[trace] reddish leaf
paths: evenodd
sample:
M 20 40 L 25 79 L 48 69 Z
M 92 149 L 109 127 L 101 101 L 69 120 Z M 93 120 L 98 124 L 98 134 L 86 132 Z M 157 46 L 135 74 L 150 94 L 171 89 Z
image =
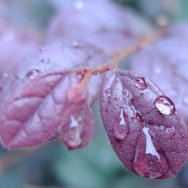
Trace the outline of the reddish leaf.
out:
M 83 131 L 81 136 L 83 143 L 68 149 L 80 148 L 86 145 L 89 141 L 93 132 L 93 118 L 90 107 L 96 99 L 99 86 L 101 80 L 101 76 L 96 76 L 89 82 L 94 84 L 88 88 L 85 84 L 85 91 L 82 91 L 83 87 L 80 83 L 83 78 L 83 76 L 75 74 L 76 73 L 67 70 L 72 68 L 82 66 L 87 67 L 87 66 L 91 67 L 98 64 L 106 62 L 108 56 L 104 55 L 101 51 L 89 45 L 82 45 L 78 48 L 71 45 L 54 45 L 47 48 L 42 48 L 36 53 L 29 56 L 9 71 L 0 84 L 1 89 L 0 98 L 0 110 L 1 114 L 0 123 L 0 135 L 5 147 L 11 148 L 33 146 L 56 138 L 60 132 L 62 136 L 70 133 L 64 132 L 63 126 L 68 126 L 68 120 L 73 117 L 76 118 L 80 115 L 82 117 Z M 83 100 L 77 100 L 79 95 L 82 96 L 86 92 L 88 96 Z M 87 110 L 87 116 L 83 115 Z M 77 93 L 75 93 L 75 88 L 77 88 Z M 87 123 L 88 128 L 85 127 Z
M 156 178 L 160 179 L 175 176 L 183 166 L 188 156 L 188 130 L 184 121 L 176 110 L 172 101 L 167 97 L 164 94 L 159 88 L 148 79 L 128 71 L 120 71 L 114 72 L 112 71 L 107 73 L 102 84 L 100 94 L 100 107 L 101 117 L 113 148 L 124 165 L 133 172 L 141 176 L 149 178 Z

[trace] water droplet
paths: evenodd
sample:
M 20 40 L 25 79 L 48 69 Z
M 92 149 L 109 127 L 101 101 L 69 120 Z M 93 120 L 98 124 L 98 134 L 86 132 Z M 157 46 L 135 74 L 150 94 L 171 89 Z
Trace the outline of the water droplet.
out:
M 26 76 L 30 78 L 31 79 L 35 78 L 40 72 L 38 69 L 34 69 L 30 71 L 29 71 Z
M 147 127 L 145 127 L 142 129 L 145 135 L 146 139 L 146 154 L 150 154 L 157 157 L 158 159 L 159 161 L 160 159 L 160 157 L 154 146 L 152 142 L 151 137 L 149 133 L 149 128 Z
M 147 85 L 144 77 L 138 77 L 135 81 L 135 86 L 140 89 L 143 90 L 145 90 L 147 87 Z
M 106 89 L 105 93 L 107 97 L 111 96 L 111 89 L 107 88 L 109 89 Z
M 82 142 L 82 140 L 81 136 L 83 132 L 83 127 L 81 123 L 72 116 L 70 118 L 70 126 L 66 134 L 66 136 L 64 136 L 65 140 L 65 141 L 67 144 L 69 148 L 75 148 L 79 146 Z
M 11 28 L 7 28 L 3 29 L 0 33 L 0 36 L 1 40 L 8 42 L 12 41 L 12 39 L 13 41 L 15 37 L 15 33 L 13 29 Z
M 71 119 L 70 128 L 79 127 L 79 125 L 78 120 L 77 122 L 73 116 L 71 116 L 70 119 Z
M 76 49 L 82 49 L 83 45 L 80 43 L 76 41 L 76 42 L 73 43 L 72 46 L 73 47 Z
M 160 127 L 159 125 L 159 129 L 163 131 L 167 130 L 166 129 L 165 127 L 161 125 Z
M 149 128 L 147 127 L 145 127 L 142 129 L 143 131 L 140 135 L 137 141 L 137 146 L 135 151 L 134 162 L 134 168 L 138 175 L 149 178 L 155 178 L 159 177 L 165 173 L 168 169 L 168 162 L 165 155 L 164 155 L 162 151 L 157 144 L 151 137 L 149 133 Z M 143 149 L 145 146 L 145 150 Z
M 160 96 L 156 98 L 154 102 L 154 103 L 156 107 L 162 114 L 171 115 L 174 113 L 175 113 L 175 107 L 173 102 L 172 101 L 172 100 L 165 96 Z
M 117 141 L 118 140 L 123 140 L 127 135 L 129 131 L 129 129 L 128 122 L 125 120 L 128 116 L 127 115 L 123 110 L 123 108 L 120 113 L 120 115 L 116 123 L 115 124 L 114 131 L 114 135 Z
M 46 64 L 50 63 L 50 59 L 48 58 L 43 58 L 45 59 L 41 59 L 41 62 Z

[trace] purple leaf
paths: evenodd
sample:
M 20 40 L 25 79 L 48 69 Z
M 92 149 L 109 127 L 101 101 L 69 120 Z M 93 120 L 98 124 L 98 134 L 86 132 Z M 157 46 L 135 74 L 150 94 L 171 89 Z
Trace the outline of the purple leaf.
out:
M 104 77 L 100 92 L 100 111 L 103 122 L 113 148 L 120 159 L 129 170 L 141 176 L 149 178 L 156 178 L 161 179 L 175 176 L 183 166 L 188 156 L 188 129 L 183 119 L 176 110 L 176 109 L 172 101 L 167 97 L 164 94 L 159 88 L 148 79 L 128 71 L 116 71 L 118 72 L 111 71 Z
M 65 88 L 69 89 L 70 88 L 68 76 L 70 77 L 69 72 L 59 73 L 57 72 L 37 77 L 18 91 L 13 95 L 9 99 L 5 104 L 1 117 L 0 125 L 1 138 L 5 146 L 10 148 L 19 147 L 33 146 L 45 142 L 56 130 L 61 122 L 61 117 L 63 113 L 64 109 L 64 100 L 66 100 L 67 93 L 65 92 Z
M 68 120 L 73 117 L 76 118 L 81 117 L 81 123 L 83 127 L 83 131 L 81 134 L 82 143 L 69 149 L 74 149 L 83 147 L 90 141 L 93 131 L 93 116 L 90 108 L 94 102 L 97 96 L 99 87 L 101 80 L 101 76 L 94 76 L 90 81 L 91 86 L 83 85 L 85 86 L 79 85 L 84 77 L 70 70 L 73 68 L 86 67 L 92 67 L 106 62 L 109 58 L 96 48 L 89 45 L 81 45 L 80 47 L 71 45 L 53 45 L 49 47 L 42 48 L 37 52 L 29 56 L 10 70 L 0 83 L 1 92 L 0 93 L 0 111 L 1 115 L 0 122 L 0 135 L 5 147 L 10 148 L 18 148 L 32 146 L 52 140 L 61 134 L 63 141 L 64 139 L 64 135 L 69 134 L 65 131 L 63 126 L 68 127 Z M 83 101 L 79 96 L 86 96 Z
M 113 52 L 124 49 L 137 44 L 140 39 L 139 37 L 145 35 L 150 35 L 153 31 L 151 26 L 139 15 L 127 8 L 123 9 L 119 7 L 112 3 L 105 1 L 85 1 L 78 6 L 76 3 L 69 7 L 63 10 L 59 15 L 55 17 L 49 29 L 49 40 L 55 40 L 53 39 L 62 40 L 68 40 L 72 39 L 86 42 L 92 44 L 101 48 L 105 51 L 109 52 Z

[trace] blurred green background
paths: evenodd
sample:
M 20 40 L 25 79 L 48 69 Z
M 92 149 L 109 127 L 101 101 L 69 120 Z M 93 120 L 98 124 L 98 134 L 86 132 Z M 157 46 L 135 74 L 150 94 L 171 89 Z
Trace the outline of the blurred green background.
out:
M 121 163 L 118 159 L 109 142 L 100 119 L 98 104 L 96 104 L 93 109 L 95 116 L 95 133 L 91 142 L 88 146 L 81 150 L 68 152 L 64 145 L 58 140 L 32 149 L 7 151 L 1 147 L 0 150 L 0 188 L 70 188 L 154 188 L 188 188 L 188 165 L 186 165 L 176 178 L 174 178 L 163 180 L 150 180 L 139 177 L 129 172 Z M 38 30 L 45 29 L 53 16 L 58 12 L 61 6 L 66 6 L 71 0 L 56 0 L 52 1 L 48 0 L 6 0 L 5 2 L 8 6 L 7 13 L 11 21 L 31 29 L 36 29 Z M 129 6 L 137 11 L 147 19 L 154 23 L 162 16 L 166 16 L 170 22 L 183 21 L 187 21 L 188 15 L 188 0 L 114 0 L 122 6 Z M 23 9 L 26 5 L 30 9 Z

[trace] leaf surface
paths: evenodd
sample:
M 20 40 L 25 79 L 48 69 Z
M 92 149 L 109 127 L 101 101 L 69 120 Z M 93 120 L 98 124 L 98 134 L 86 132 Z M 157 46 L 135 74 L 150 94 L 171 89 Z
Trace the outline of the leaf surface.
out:
M 175 176 L 183 166 L 188 156 L 188 148 L 187 144 L 188 140 L 188 129 L 183 119 L 176 110 L 172 101 L 167 97 L 164 94 L 157 86 L 148 79 L 128 71 L 112 71 L 107 73 L 103 81 L 100 92 L 100 111 L 103 123 L 113 148 L 120 159 L 127 168 L 138 175 L 149 178 L 156 178 L 160 179 Z

